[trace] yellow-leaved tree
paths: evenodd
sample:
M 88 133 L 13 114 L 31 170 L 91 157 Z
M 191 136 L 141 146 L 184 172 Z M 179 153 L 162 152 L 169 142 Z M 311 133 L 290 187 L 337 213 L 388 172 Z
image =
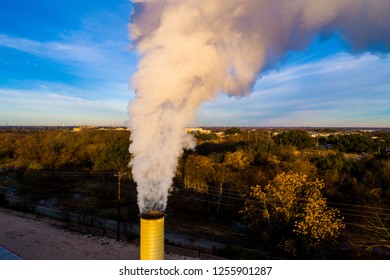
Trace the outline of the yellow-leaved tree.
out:
M 308 180 L 307 176 L 303 174 L 290 172 L 277 175 L 268 185 L 252 187 L 249 197 L 246 200 L 244 209 L 241 212 L 245 220 L 251 225 L 259 228 L 265 237 L 267 242 L 287 254 L 296 256 L 316 252 L 321 253 L 323 248 L 335 241 L 345 227 L 340 216 L 339 210 L 327 207 L 326 198 L 322 195 L 321 191 L 325 186 L 324 182 L 317 179 L 313 181 Z
M 207 157 L 198 155 L 190 155 L 187 159 L 185 164 L 184 175 L 184 184 L 187 189 L 192 189 L 200 193 L 209 193 L 209 187 L 208 182 L 213 172 L 213 165 Z

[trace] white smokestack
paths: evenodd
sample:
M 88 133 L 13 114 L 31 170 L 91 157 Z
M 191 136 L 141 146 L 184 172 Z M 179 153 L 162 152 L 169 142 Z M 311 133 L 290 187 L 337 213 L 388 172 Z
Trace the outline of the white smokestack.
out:
M 222 92 L 230 95 L 241 96 L 249 94 L 254 83 L 264 66 L 271 66 L 283 57 L 289 50 L 305 49 L 316 36 L 336 33 L 349 42 L 352 51 L 362 51 L 367 50 L 381 52 L 387 51 L 390 46 L 390 18 L 388 14 L 390 7 L 390 0 L 214 0 L 136 0 L 134 4 L 134 9 L 130 26 L 131 38 L 140 55 L 139 70 L 133 77 L 132 86 L 136 92 L 136 98 L 129 106 L 131 137 L 130 151 L 134 156 L 131 162 L 133 176 L 138 186 L 138 200 L 141 214 L 152 210 L 164 211 L 168 194 L 177 165 L 178 160 L 184 148 L 194 147 L 194 141 L 184 132 L 186 127 L 194 125 L 196 111 L 201 102 L 214 99 L 218 93 Z

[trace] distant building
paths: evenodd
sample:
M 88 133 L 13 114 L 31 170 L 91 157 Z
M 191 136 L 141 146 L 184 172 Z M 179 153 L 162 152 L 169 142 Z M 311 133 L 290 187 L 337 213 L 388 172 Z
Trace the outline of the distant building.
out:
M 211 130 L 207 130 L 202 128 L 187 128 L 185 129 L 186 133 L 197 133 L 210 134 L 211 132 Z
M 108 130 L 119 131 L 125 131 L 130 129 L 123 127 L 122 127 L 102 126 L 103 127 L 93 126 L 81 126 L 77 127 L 73 127 L 73 132 L 79 132 L 83 130 L 93 130 L 104 131 Z

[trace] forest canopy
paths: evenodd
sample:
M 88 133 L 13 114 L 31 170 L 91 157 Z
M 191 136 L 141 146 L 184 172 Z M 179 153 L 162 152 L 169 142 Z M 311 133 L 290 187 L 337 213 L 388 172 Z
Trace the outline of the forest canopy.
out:
M 195 134 L 198 144 L 195 150 L 185 151 L 180 159 L 174 180 L 174 191 L 181 199 L 170 198 L 169 206 L 181 211 L 227 219 L 243 219 L 254 229 L 261 224 L 259 239 L 282 252 L 293 255 L 314 250 L 320 251 L 337 239 L 344 238 L 354 241 L 354 246 L 365 249 L 384 248 L 390 244 L 378 242 L 383 239 L 383 232 L 388 232 L 388 226 L 383 226 L 390 217 L 390 161 L 388 153 L 390 134 L 385 132 L 365 133 L 352 133 L 334 130 L 326 131 L 327 135 L 314 132 L 310 134 L 304 130 L 292 130 L 246 129 L 232 128 L 223 134 L 218 131 L 212 132 L 212 137 Z M 66 130 L 26 131 L 0 131 L 0 175 L 5 178 L 17 170 L 22 180 L 39 190 L 49 189 L 56 186 L 52 176 L 56 173 L 65 174 L 93 173 L 106 174 L 112 179 L 114 173 L 129 171 L 129 131 L 87 129 L 78 132 Z M 288 208 L 275 199 L 278 190 L 286 196 L 293 188 L 291 182 L 296 182 L 305 187 L 299 192 L 295 191 L 291 193 L 301 208 Z M 31 196 L 38 202 L 41 194 L 49 195 L 54 191 L 38 192 Z M 313 215 L 329 222 L 325 226 L 311 219 Z M 366 234 L 371 238 L 379 236 L 368 243 L 366 239 L 360 238 Z M 372 225 L 378 225 L 377 236 L 368 230 L 377 229 Z M 127 184 L 134 185 L 128 172 Z M 347 223 L 346 230 L 341 220 L 342 216 Z M 273 234 L 274 229 L 279 229 L 280 236 Z M 64 192 L 64 188 L 58 188 L 54 193 Z M 70 181 L 62 175 L 66 185 Z M 100 190 L 103 199 L 106 191 Z M 257 202 L 251 205 L 255 197 Z M 271 240 L 270 235 L 276 236 Z

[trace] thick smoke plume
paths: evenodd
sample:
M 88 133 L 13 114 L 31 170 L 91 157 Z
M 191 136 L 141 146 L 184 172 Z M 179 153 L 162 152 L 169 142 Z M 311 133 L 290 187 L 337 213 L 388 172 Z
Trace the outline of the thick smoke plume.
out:
M 348 43 L 352 52 L 370 51 L 379 53 L 387 51 L 390 46 L 390 0 L 208 0 L 136 0 L 129 29 L 132 41 L 140 55 L 139 70 L 132 78 L 132 86 L 136 92 L 136 98 L 129 106 L 131 137 L 130 151 L 133 156 L 131 164 L 133 175 L 138 187 L 138 200 L 141 213 L 153 210 L 165 210 L 168 194 L 183 148 L 192 148 L 195 142 L 184 132 L 186 127 L 194 125 L 196 111 L 201 102 L 214 99 L 219 92 L 235 96 L 243 96 L 249 94 L 254 83 L 264 67 L 270 67 L 281 60 L 290 50 L 304 50 L 316 37 L 336 34 Z

